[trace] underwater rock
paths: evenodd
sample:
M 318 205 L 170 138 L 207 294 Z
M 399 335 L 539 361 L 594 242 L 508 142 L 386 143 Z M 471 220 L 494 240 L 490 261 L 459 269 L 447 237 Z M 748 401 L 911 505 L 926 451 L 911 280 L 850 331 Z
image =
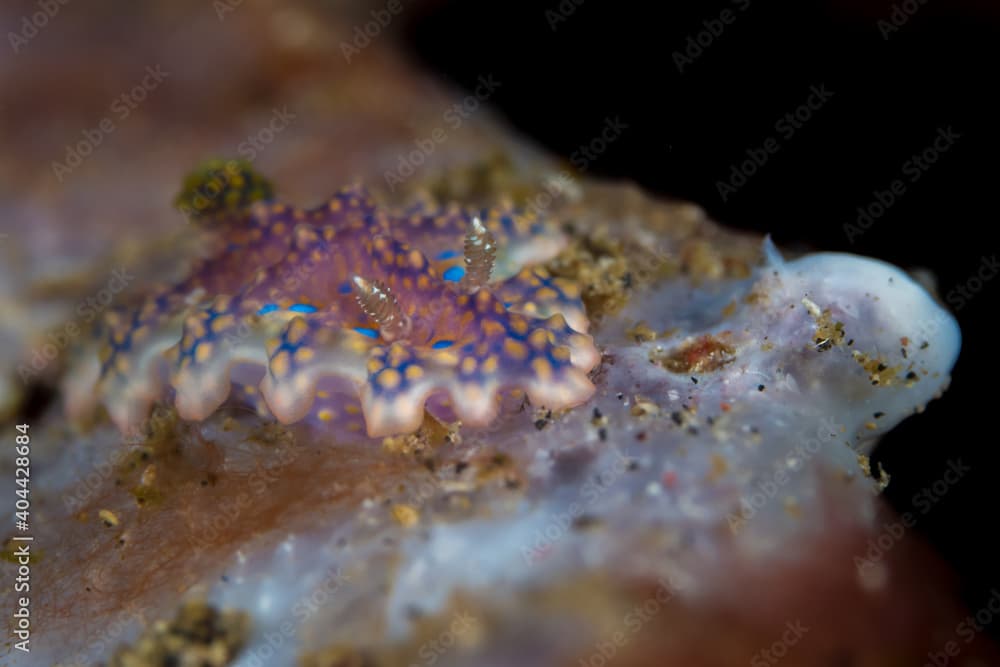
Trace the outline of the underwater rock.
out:
M 215 250 L 240 228 L 195 229 L 168 207 L 177 179 L 208 150 L 226 156 L 282 103 L 299 118 L 258 155 L 284 201 L 321 202 L 339 185 L 363 176 L 377 205 L 389 211 L 414 201 L 421 190 L 477 210 L 508 198 L 546 225 L 531 239 L 552 241 L 555 253 L 505 264 L 503 241 L 495 254 L 501 282 L 529 265 L 578 288 L 587 321 L 565 319 L 601 353 L 585 366 L 593 394 L 578 406 L 511 397 L 477 426 L 430 408 L 416 428 L 371 438 L 360 406 L 351 421 L 308 419 L 282 425 L 246 396 L 235 396 L 200 415 L 161 401 L 127 437 L 99 411 L 89 424 L 69 421 L 57 401 L 39 406 L 32 420 L 32 653 L 3 650 L 10 665 L 84 665 L 144 659 L 191 648 L 177 639 L 193 614 L 218 630 L 193 649 L 234 665 L 597 665 L 854 664 L 918 664 L 954 639 L 967 659 L 997 660 L 986 639 L 955 634 L 966 613 L 954 598 L 945 568 L 877 498 L 888 476 L 869 477 L 866 457 L 878 437 L 943 391 L 960 345 L 955 322 L 926 291 L 898 269 L 872 259 L 827 253 L 784 259 L 768 241 L 723 230 L 694 205 L 654 200 L 630 186 L 583 180 L 513 139 L 487 115 L 470 116 L 398 190 L 385 179 L 420 138 L 431 137 L 455 99 L 403 63 L 387 45 L 373 46 L 347 68 L 336 48 L 351 35 L 351 23 L 290 5 L 280 20 L 249 2 L 220 22 L 204 3 L 179 4 L 164 18 L 136 10 L 122 39 L 135 43 L 156 20 L 185 22 L 212 36 L 212 69 L 180 40 L 143 46 L 176 74 L 120 132 L 54 199 L 18 180 L 40 223 L 4 227 L 31 269 L 3 302 L 41 314 L 31 286 L 58 258 L 60 286 L 46 316 L 11 334 L 26 347 L 103 286 L 108 277 L 90 266 L 96 229 L 135 245 L 102 256 L 123 257 L 135 281 L 62 350 L 43 375 L 59 398 L 102 399 L 85 368 L 92 325 L 120 308 L 134 316 L 151 284 L 181 285 L 208 248 Z M 95 71 L 122 71 L 113 55 L 85 48 L 54 21 L 52 30 Z M 260 267 L 222 261 L 208 267 L 212 279 L 240 286 Z M 173 103 L 197 98 L 203 123 L 170 121 Z M 129 189 L 116 165 L 156 154 Z M 469 223 L 449 230 L 450 249 L 464 254 Z M 14 498 L 12 462 L 3 459 L 0 493 Z M 55 89 L 56 70 L 44 68 L 38 94 Z M 253 195 L 231 209 L 269 211 Z M 247 90 L 255 91 L 261 107 L 244 111 Z M 62 121 L 36 118 L 31 134 Z M 74 271 L 93 277 L 73 293 Z M 30 76 L 3 72 L 28 90 Z M 13 591 L 5 586 L 0 601 L 13 609 Z M 12 358 L 6 374 L 22 389 Z M 261 48 L 244 56 L 247 40 Z

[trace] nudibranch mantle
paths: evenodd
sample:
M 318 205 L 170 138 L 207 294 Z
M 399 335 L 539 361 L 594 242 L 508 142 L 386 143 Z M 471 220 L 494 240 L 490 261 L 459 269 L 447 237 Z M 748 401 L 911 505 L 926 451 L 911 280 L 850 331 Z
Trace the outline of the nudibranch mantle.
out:
M 423 202 L 397 213 L 377 206 L 361 186 L 344 187 L 322 206 L 308 210 L 278 203 L 260 180 L 235 170 L 207 202 L 236 205 L 200 208 L 195 220 L 206 232 L 209 250 L 181 283 L 153 288 L 140 302 L 109 312 L 66 387 L 70 416 L 81 416 L 103 402 L 112 420 L 126 433 L 140 428 L 154 403 L 172 394 L 179 416 L 202 421 L 229 399 L 244 400 L 286 424 L 312 417 L 335 426 L 361 413 L 369 437 L 413 432 L 421 425 L 425 410 L 472 425 L 486 425 L 497 416 L 501 391 L 522 390 L 534 404 L 551 408 L 573 407 L 587 400 L 595 390 L 587 374 L 599 361 L 576 284 L 550 275 L 538 265 L 559 253 L 565 241 L 556 228 L 507 206 L 476 212 L 454 205 L 442 208 Z M 248 203 L 245 189 L 250 185 L 260 194 Z

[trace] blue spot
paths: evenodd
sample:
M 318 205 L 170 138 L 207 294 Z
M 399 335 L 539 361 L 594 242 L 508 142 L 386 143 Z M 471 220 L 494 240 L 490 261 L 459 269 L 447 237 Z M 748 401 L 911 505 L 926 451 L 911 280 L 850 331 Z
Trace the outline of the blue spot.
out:
M 436 260 L 444 260 L 453 258 L 459 256 L 459 252 L 455 250 L 445 250 L 441 252 L 436 256 Z
M 375 329 L 363 327 L 355 327 L 354 330 L 359 333 L 373 339 L 380 337 L 378 331 Z
M 454 266 L 449 268 L 444 272 L 443 277 L 446 281 L 458 282 L 462 279 L 465 273 L 465 269 L 460 266 Z
M 432 344 L 432 349 L 442 349 L 447 348 L 454 344 L 452 340 L 440 340 Z
M 278 305 L 271 303 L 269 303 L 260 308 L 257 314 L 260 315 L 264 315 L 279 309 Z
M 317 307 L 307 304 L 294 304 L 287 309 L 292 312 L 309 313 L 313 313 L 317 312 Z
M 505 308 L 509 308 L 513 303 L 512 301 L 506 301 L 508 302 L 504 302 L 503 304 Z
M 345 281 L 339 286 L 338 290 L 340 294 L 347 294 L 351 293 L 352 289 L 352 285 L 349 281 Z

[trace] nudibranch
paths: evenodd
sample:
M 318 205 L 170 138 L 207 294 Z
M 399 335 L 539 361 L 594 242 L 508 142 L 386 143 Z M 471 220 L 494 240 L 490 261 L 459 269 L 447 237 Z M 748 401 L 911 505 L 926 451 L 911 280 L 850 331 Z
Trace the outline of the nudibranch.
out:
M 549 275 L 540 265 L 561 251 L 566 239 L 549 223 L 505 205 L 481 211 L 423 201 L 399 211 L 378 206 L 361 186 L 346 187 L 321 206 L 307 210 L 277 202 L 270 186 L 242 161 L 214 162 L 188 177 L 177 203 L 205 236 L 206 254 L 178 284 L 154 287 L 137 302 L 109 312 L 67 385 L 67 402 L 71 415 L 80 416 L 102 403 L 117 426 L 127 433 L 141 426 L 155 401 L 173 399 L 180 418 L 202 421 L 228 400 L 242 400 L 285 424 L 312 418 L 338 427 L 362 417 L 369 437 L 413 432 L 421 425 L 425 411 L 471 425 L 488 425 L 497 415 L 503 392 L 523 391 L 534 405 L 557 409 L 584 403 L 595 390 L 587 374 L 599 361 L 577 284 Z

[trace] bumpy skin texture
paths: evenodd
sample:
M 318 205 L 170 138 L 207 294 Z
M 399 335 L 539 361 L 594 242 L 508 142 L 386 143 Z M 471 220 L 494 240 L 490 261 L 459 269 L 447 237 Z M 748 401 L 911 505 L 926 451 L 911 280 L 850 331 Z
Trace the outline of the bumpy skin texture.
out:
M 595 389 L 586 374 L 598 361 L 577 287 L 534 266 L 560 251 L 564 239 L 551 225 L 520 215 L 509 206 L 476 213 L 456 206 L 435 208 L 425 202 L 397 214 L 380 209 L 360 187 L 345 188 L 320 207 L 307 211 L 262 198 L 245 205 L 246 197 L 231 190 L 250 187 L 269 198 L 271 190 L 249 173 L 236 170 L 206 198 L 179 197 L 181 208 L 205 228 L 210 257 L 197 262 L 188 278 L 176 285 L 154 288 L 140 303 L 111 312 L 68 383 L 68 405 L 72 416 L 81 416 L 101 401 L 123 432 L 141 428 L 153 401 L 166 399 L 172 389 L 178 413 L 185 419 L 204 420 L 232 396 L 285 423 L 308 419 L 360 431 L 359 410 L 369 437 L 411 432 L 419 427 L 426 407 L 439 416 L 478 426 L 488 423 L 497 415 L 500 391 L 523 390 L 534 404 L 556 409 L 584 403 Z M 390 337 L 360 306 L 352 282 L 355 276 L 388 287 L 409 323 L 406 335 Z M 464 283 L 464 240 L 476 215 L 491 232 L 498 248 L 491 283 L 479 288 Z M 220 171 L 202 171 L 201 183 Z M 199 185 L 189 179 L 186 193 Z

